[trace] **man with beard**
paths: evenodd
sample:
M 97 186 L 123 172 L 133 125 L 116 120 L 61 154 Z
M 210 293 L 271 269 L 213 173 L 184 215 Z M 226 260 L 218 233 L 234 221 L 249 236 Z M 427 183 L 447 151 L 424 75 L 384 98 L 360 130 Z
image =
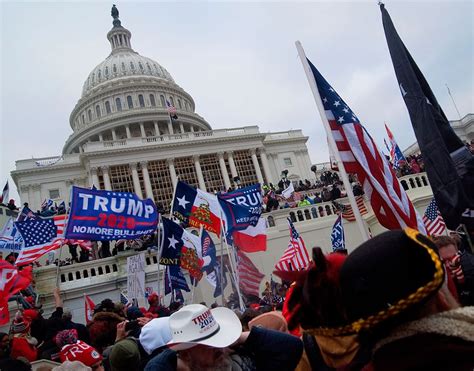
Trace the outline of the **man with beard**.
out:
M 184 307 L 170 317 L 169 323 L 173 339 L 168 344 L 169 348 L 151 360 L 146 366 L 145 371 L 157 370 L 200 371 L 229 371 L 233 369 L 248 370 L 294 370 L 301 357 L 302 351 L 302 343 L 300 339 L 291 335 L 254 326 L 250 332 L 242 332 L 242 326 L 236 314 L 228 308 L 220 307 L 210 309 L 200 304 L 192 304 Z

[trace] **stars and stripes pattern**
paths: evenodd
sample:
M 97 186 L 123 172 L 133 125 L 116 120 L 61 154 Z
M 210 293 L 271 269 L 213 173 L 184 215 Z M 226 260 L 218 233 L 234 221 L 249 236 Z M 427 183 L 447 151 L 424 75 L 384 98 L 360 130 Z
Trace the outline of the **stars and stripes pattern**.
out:
M 288 219 L 290 230 L 290 238 L 288 246 L 284 253 L 275 266 L 276 270 L 283 271 L 298 271 L 307 268 L 310 262 L 310 258 L 302 238 L 297 231 L 290 219 Z
M 237 270 L 239 282 L 239 286 L 243 293 L 260 297 L 260 284 L 264 276 L 253 263 L 250 259 L 243 251 L 237 250 Z
M 351 205 L 336 201 L 333 201 L 333 204 L 340 213 L 345 220 L 350 221 L 355 221 L 356 219 Z M 356 196 L 355 198 L 360 214 L 363 215 L 367 214 L 368 211 L 366 206 L 364 200 L 363 196 Z
M 380 223 L 388 229 L 401 229 L 409 227 L 425 232 L 424 225 L 400 184 L 389 163 L 377 147 L 370 135 L 361 124 L 359 119 L 332 87 L 328 83 L 311 62 L 307 60 L 312 71 L 323 105 L 333 137 L 345 168 L 348 173 L 356 173 L 363 186 L 364 190 L 370 201 L 372 208 Z
M 167 99 L 166 102 L 167 110 L 169 114 L 172 119 L 176 119 L 178 118 L 177 114 L 177 110 Z
M 6 205 L 9 201 L 9 187 L 8 180 L 7 180 L 5 185 L 3 189 L 1 197 L 0 202 L 4 203 Z
M 24 221 L 15 223 L 24 241 L 24 246 L 19 255 L 15 263 L 17 266 L 26 265 L 31 263 L 38 259 L 43 255 L 59 248 L 64 244 L 64 232 L 67 215 L 59 215 L 48 219 L 31 219 Z
M 441 235 L 446 230 L 446 226 L 437 206 L 435 198 L 432 199 L 425 212 L 423 217 L 423 221 L 426 227 L 427 235 Z

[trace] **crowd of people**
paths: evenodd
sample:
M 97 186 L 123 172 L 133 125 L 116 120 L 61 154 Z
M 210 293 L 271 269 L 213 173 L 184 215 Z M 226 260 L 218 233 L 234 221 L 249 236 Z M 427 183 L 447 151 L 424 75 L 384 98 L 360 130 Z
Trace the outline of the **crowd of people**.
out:
M 266 285 L 261 298 L 246 298 L 243 313 L 235 302 L 235 293 L 230 296 L 226 306 L 172 302 L 167 307 L 156 293 L 149 295 L 147 307 L 118 303 L 106 298 L 97 304 L 87 325 L 77 323 L 64 305 L 59 288 L 54 291 L 55 309 L 50 316 L 44 317 L 41 308 L 35 305 L 20 309 L 12 321 L 9 333 L 0 333 L 0 370 L 31 370 L 31 363 L 42 358 L 58 363 L 53 370 L 215 370 L 389 370 L 473 370 L 474 359 L 474 256 L 459 245 L 456 239 L 445 236 L 430 238 L 410 229 L 383 233 L 363 243 L 350 254 L 337 252 L 325 255 L 319 247 L 312 248 L 312 260 L 307 270 L 275 273 L 283 280 L 281 284 L 272 281 Z

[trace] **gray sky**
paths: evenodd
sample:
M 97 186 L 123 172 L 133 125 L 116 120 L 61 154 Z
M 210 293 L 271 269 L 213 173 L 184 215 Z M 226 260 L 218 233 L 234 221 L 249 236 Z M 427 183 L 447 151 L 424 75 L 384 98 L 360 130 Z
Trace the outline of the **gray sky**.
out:
M 193 96 L 196 103 L 196 112 L 205 118 L 214 129 L 257 124 L 262 132 L 301 129 L 309 137 L 308 148 L 313 163 L 328 161 L 327 146 L 323 128 L 294 44 L 297 39 L 301 41 L 308 57 L 347 103 L 379 144 L 383 144 L 384 120 L 388 123 L 402 149 L 415 141 L 406 109 L 398 88 L 382 27 L 380 11 L 375 1 L 328 2 L 139 2 L 117 2 L 122 25 L 132 32 L 132 47 L 140 54 L 156 60 L 169 71 L 177 83 Z M 0 181 L 2 188 L 17 159 L 59 155 L 66 139 L 70 135 L 69 116 L 81 94 L 83 83 L 91 70 L 108 56 L 111 47 L 105 36 L 112 26 L 110 11 L 112 2 L 4 2 L 0 3 L 1 21 L 1 142 Z M 462 116 L 474 111 L 473 94 L 474 37 L 473 16 L 474 3 L 470 1 L 393 1 L 386 1 L 386 6 L 401 37 L 428 81 L 449 119 L 458 119 L 445 85 L 449 86 Z M 10 179 L 10 196 L 17 197 L 14 182 Z

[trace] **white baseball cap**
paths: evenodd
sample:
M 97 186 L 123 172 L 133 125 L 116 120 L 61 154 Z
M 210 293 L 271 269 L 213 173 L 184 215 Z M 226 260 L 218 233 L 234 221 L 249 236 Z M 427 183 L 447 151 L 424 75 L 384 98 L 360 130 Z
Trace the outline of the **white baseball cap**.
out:
M 154 350 L 166 345 L 172 338 L 169 326 L 169 317 L 161 317 L 153 319 L 142 327 L 140 335 L 139 340 L 143 347 L 145 351 L 150 355 Z
M 232 344 L 238 339 L 242 332 L 242 326 L 236 314 L 230 309 L 223 307 L 219 307 L 212 309 L 200 304 L 191 304 L 184 307 L 170 316 L 169 323 L 172 339 L 168 344 L 170 348 L 177 351 L 187 349 L 197 345 L 204 345 L 217 348 L 225 348 Z

